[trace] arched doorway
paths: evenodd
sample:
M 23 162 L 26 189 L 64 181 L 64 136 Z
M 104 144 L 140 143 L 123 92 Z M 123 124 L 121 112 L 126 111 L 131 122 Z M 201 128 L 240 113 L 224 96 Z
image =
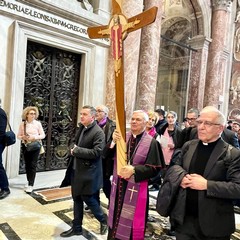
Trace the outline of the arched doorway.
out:
M 178 113 L 178 120 L 181 122 L 185 114 L 185 110 L 187 102 L 188 79 L 189 74 L 190 56 L 191 56 L 190 51 L 193 49 L 187 44 L 187 40 L 191 37 L 191 25 L 187 19 L 181 18 L 179 17 L 165 22 L 162 27 L 163 31 L 162 32 L 160 54 L 160 62 L 158 72 L 157 94 L 156 99 L 156 106 L 163 108 L 167 111 L 172 110 Z M 168 26 L 171 21 L 171 27 Z
M 188 107 L 190 94 L 189 91 L 191 72 L 191 58 L 193 51 L 197 51 L 190 45 L 191 39 L 203 33 L 203 24 L 201 10 L 198 1 L 186 0 L 178 0 L 166 1 L 163 1 L 163 19 L 161 29 L 160 60 L 159 58 L 158 78 L 156 91 L 155 106 L 164 108 L 165 111 L 172 110 L 178 112 L 178 121 L 181 122 L 185 116 Z

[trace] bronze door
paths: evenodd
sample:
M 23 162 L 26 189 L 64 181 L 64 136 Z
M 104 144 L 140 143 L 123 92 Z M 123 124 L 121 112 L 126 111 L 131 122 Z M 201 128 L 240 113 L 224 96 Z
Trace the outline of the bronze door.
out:
M 39 110 L 40 115 L 38 119 L 42 123 L 46 136 L 46 137 L 43 141 L 43 145 L 45 149 L 45 153 L 40 155 L 37 166 L 37 171 L 53 170 L 66 168 L 69 157 L 69 147 L 74 139 L 77 125 L 77 111 L 78 105 L 79 83 L 81 56 L 73 53 L 50 47 L 33 42 L 28 42 L 27 50 L 26 71 L 25 79 L 24 102 L 23 109 L 27 106 L 37 106 Z M 20 166 L 20 173 L 25 173 L 24 161 L 21 153 Z

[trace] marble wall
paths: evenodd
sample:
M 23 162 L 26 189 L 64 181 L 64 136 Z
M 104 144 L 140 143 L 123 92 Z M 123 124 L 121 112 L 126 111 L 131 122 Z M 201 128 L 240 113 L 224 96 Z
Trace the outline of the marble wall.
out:
M 84 9 L 80 9 L 86 13 L 78 17 L 76 10 L 71 16 L 72 5 L 62 3 L 62 9 L 59 8 L 60 1 L 27 1 L 23 3 L 11 0 L 0 1 L 1 48 L 0 72 L 1 80 L 0 97 L 2 100 L 2 106 L 8 114 L 10 123 L 14 131 L 17 133 L 20 122 L 23 105 L 25 75 L 26 53 L 27 41 L 29 40 L 82 55 L 81 69 L 79 79 L 80 83 L 79 96 L 79 107 L 86 104 L 95 105 L 104 102 L 105 96 L 106 74 L 107 65 L 106 56 L 108 55 L 109 41 L 100 39 L 96 40 L 89 39 L 86 31 L 88 26 L 94 22 L 99 25 L 107 23 L 107 19 L 97 15 L 88 13 Z M 10 178 L 18 175 L 20 151 L 20 140 L 15 144 L 4 151 L 4 163 L 7 173 Z M 51 5 L 45 5 L 45 9 L 49 6 L 48 11 L 41 10 L 45 3 Z M 79 4 L 76 0 L 76 8 L 77 10 Z M 31 2 L 31 6 L 27 3 Z M 89 16 L 90 20 L 85 16 Z

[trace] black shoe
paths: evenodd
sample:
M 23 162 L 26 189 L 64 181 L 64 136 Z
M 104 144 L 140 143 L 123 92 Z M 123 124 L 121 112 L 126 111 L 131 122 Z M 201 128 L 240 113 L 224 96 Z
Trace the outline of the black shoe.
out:
M 10 194 L 10 190 L 1 190 L 0 193 L 0 199 L 4 199 L 5 198 Z
M 63 237 L 70 237 L 76 235 L 82 235 L 82 231 L 78 230 L 74 230 L 73 228 L 68 229 L 70 230 L 61 233 L 60 236 Z
M 90 213 L 91 213 L 91 211 L 89 207 L 87 206 L 84 208 L 85 212 Z
M 105 221 L 104 223 L 100 223 L 100 234 L 102 235 L 106 234 L 108 227 Z

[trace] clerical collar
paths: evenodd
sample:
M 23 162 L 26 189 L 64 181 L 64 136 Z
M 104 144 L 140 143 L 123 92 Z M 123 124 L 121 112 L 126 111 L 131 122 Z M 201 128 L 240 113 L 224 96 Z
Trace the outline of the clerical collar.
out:
M 143 132 L 137 135 L 133 134 L 131 135 L 135 138 L 141 138 L 144 132 L 143 130 Z
M 218 142 L 220 138 L 219 137 L 216 141 L 207 143 L 202 141 L 199 141 L 203 144 L 201 145 L 207 146 L 216 145 L 217 141 Z

